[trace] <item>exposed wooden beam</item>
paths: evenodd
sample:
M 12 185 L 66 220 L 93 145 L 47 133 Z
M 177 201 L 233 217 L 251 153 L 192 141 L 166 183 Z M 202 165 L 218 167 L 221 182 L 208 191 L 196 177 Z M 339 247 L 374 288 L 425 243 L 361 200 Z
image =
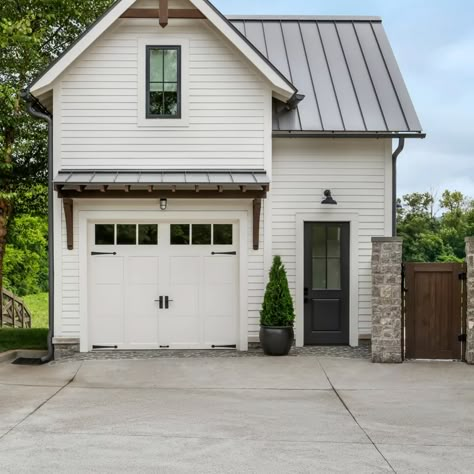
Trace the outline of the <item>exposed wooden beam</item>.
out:
M 247 191 L 247 187 L 245 185 L 241 185 L 240 188 L 241 192 L 245 193 Z
M 218 185 L 218 192 L 221 193 L 223 192 L 223 186 L 222 185 Z
M 68 250 L 73 250 L 73 199 L 69 198 L 63 198 L 63 205 L 65 217 L 66 229 L 66 234 L 67 246 Z
M 160 18 L 160 9 L 144 8 L 129 8 L 125 13 L 121 15 L 121 18 L 136 18 L 155 19 Z M 168 18 L 171 19 L 207 19 L 199 10 L 195 9 L 168 9 Z
M 253 200 L 253 249 L 258 251 L 259 247 L 259 234 L 260 226 L 261 204 L 261 198 L 257 198 Z
M 125 193 L 129 193 L 130 191 L 131 186 L 129 185 L 125 185 L 125 190 L 124 188 Z
M 148 187 L 148 192 L 152 193 L 151 192 L 153 191 L 153 187 L 154 186 L 150 185 Z
M 130 190 L 130 192 L 125 192 L 124 190 L 110 189 L 103 193 L 98 190 L 85 190 L 80 193 L 72 189 L 58 190 L 58 197 L 65 198 L 88 199 L 158 199 L 162 198 L 179 199 L 258 199 L 265 198 L 267 193 L 263 190 L 249 190 L 245 193 L 235 190 L 224 191 L 220 192 L 216 190 L 200 190 L 198 196 L 194 190 L 177 190 L 174 192 L 170 190 L 154 190 L 150 192 L 147 190 Z
M 159 23 L 161 27 L 165 28 L 168 24 L 168 16 L 169 12 L 168 5 L 168 0 L 159 0 Z

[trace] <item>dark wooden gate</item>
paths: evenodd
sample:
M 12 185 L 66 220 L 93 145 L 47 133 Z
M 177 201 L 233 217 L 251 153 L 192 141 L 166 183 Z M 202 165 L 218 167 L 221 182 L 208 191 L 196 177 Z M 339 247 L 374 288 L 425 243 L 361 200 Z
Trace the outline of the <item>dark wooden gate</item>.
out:
M 453 263 L 405 263 L 404 268 L 404 279 L 405 299 L 404 304 L 405 336 L 405 357 L 416 359 L 463 359 L 464 348 L 463 337 L 465 330 L 465 295 L 464 290 L 465 284 L 464 277 L 466 269 L 465 264 Z

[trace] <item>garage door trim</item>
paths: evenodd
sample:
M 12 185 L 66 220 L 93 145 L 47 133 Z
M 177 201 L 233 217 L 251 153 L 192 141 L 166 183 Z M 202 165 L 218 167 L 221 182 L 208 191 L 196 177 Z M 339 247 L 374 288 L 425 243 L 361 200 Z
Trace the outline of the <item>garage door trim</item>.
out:
M 237 350 L 248 350 L 248 344 L 248 282 L 248 222 L 248 212 L 232 210 L 198 211 L 173 211 L 145 210 L 139 209 L 131 211 L 103 210 L 78 210 L 79 230 L 79 257 L 80 265 L 79 284 L 81 289 L 80 294 L 80 352 L 90 351 L 88 315 L 88 251 L 89 247 L 88 236 L 88 228 L 89 224 L 108 221 L 113 221 L 117 223 L 128 221 L 153 222 L 187 221 L 226 221 L 230 220 L 237 221 L 239 228 L 239 250 L 237 258 L 239 259 L 239 294 L 238 298 L 239 304 L 238 318 L 239 322 L 239 331 L 237 343 Z M 139 214 L 140 218 L 136 219 Z

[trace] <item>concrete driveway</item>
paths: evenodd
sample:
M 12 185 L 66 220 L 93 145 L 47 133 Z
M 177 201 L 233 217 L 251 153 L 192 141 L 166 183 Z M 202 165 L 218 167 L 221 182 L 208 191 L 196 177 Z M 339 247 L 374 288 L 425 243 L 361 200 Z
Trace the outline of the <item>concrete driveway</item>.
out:
M 472 472 L 474 464 L 474 368 L 460 363 L 406 363 L 402 365 L 374 365 L 364 360 L 303 357 L 281 358 L 196 358 L 67 362 L 37 367 L 0 364 L 0 469 L 2 473 L 38 472 L 152 472 L 235 473 L 394 472 Z

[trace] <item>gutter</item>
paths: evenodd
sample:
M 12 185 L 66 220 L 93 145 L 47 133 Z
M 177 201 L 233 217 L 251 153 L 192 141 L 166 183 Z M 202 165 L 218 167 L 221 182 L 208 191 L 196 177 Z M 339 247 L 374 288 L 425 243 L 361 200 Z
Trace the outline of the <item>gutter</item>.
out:
M 43 364 L 48 362 L 54 360 L 54 347 L 52 342 L 54 333 L 54 236 L 53 229 L 54 225 L 53 196 L 53 117 L 40 103 L 31 93 L 29 88 L 21 92 L 21 96 L 27 105 L 27 111 L 32 117 L 46 121 L 48 125 L 48 264 L 49 270 L 48 275 L 49 285 L 49 294 L 48 303 L 49 307 L 48 332 L 48 350 L 47 354 L 40 358 L 40 363 Z
M 397 232 L 397 159 L 400 154 L 403 150 L 405 145 L 405 138 L 400 136 L 398 145 L 392 155 L 392 236 L 396 238 Z

